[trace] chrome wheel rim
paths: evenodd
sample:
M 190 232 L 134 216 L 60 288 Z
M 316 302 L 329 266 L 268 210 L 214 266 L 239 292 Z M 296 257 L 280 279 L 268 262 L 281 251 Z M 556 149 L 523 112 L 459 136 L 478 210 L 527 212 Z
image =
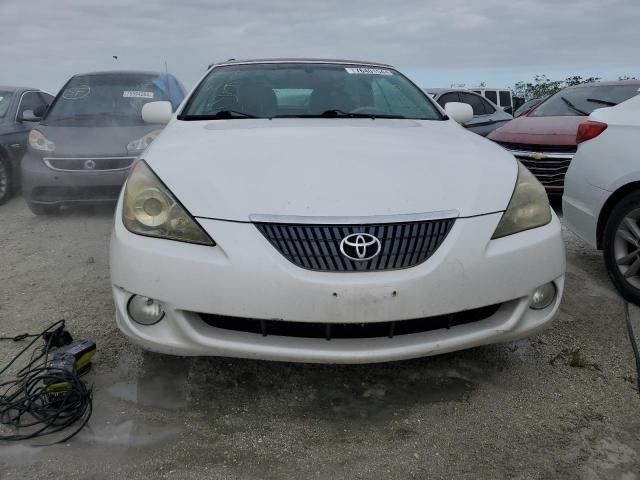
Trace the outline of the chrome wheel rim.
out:
M 3 161 L 0 160 L 0 198 L 3 198 L 6 194 L 8 187 L 8 181 L 9 183 L 8 175 L 8 171 Z
M 628 213 L 623 219 L 618 227 L 613 245 L 613 251 L 618 269 L 625 281 L 634 287 L 640 289 L 640 209 L 635 209 Z

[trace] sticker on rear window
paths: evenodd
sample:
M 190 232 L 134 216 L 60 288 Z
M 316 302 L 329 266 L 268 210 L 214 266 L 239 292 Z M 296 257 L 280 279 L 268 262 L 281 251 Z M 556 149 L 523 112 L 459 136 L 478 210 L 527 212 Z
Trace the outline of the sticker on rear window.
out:
M 141 91 L 124 91 L 123 93 L 123 97 L 126 98 L 146 98 L 150 99 L 154 98 L 154 94 L 153 92 Z
M 352 74 L 375 75 L 394 75 L 389 69 L 369 68 L 358 67 L 356 68 L 350 67 L 346 67 L 345 69 L 347 73 Z
M 73 87 L 67 88 L 63 93 L 63 98 L 69 100 L 75 100 L 84 98 L 88 96 L 90 92 L 90 87 L 86 85 L 81 85 L 83 86 Z

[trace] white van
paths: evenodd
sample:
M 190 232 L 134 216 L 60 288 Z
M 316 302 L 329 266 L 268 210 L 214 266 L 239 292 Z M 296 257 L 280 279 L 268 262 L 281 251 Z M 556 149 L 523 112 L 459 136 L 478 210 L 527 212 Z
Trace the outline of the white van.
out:
M 514 110 L 514 105 L 513 94 L 510 89 L 500 88 L 476 87 L 471 87 L 470 90 L 481 95 L 497 105 L 507 112 L 513 114 Z

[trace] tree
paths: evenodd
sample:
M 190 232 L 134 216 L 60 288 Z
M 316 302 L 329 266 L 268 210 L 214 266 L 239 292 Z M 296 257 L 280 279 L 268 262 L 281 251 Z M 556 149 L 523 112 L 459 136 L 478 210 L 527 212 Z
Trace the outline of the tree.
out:
M 599 77 L 592 77 L 584 78 L 581 76 L 572 76 L 562 80 L 550 80 L 545 74 L 535 75 L 533 82 L 517 82 L 514 86 L 514 95 L 525 99 L 542 98 L 552 95 L 564 88 L 581 84 L 598 82 L 602 79 Z

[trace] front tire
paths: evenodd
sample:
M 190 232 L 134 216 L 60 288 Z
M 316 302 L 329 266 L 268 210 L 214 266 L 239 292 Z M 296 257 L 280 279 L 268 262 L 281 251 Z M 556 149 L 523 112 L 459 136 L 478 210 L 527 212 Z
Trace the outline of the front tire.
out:
M 60 205 L 37 204 L 35 203 L 27 202 L 27 204 L 32 213 L 39 216 L 52 215 L 58 213 L 60 209 Z
M 11 168 L 8 161 L 0 155 L 0 205 L 4 204 L 10 197 L 12 193 L 13 189 L 12 180 L 12 175 Z
M 614 285 L 623 297 L 636 305 L 640 305 L 640 191 L 636 191 L 622 198 L 613 209 L 607 221 L 603 234 L 603 247 L 604 259 L 608 274 Z

